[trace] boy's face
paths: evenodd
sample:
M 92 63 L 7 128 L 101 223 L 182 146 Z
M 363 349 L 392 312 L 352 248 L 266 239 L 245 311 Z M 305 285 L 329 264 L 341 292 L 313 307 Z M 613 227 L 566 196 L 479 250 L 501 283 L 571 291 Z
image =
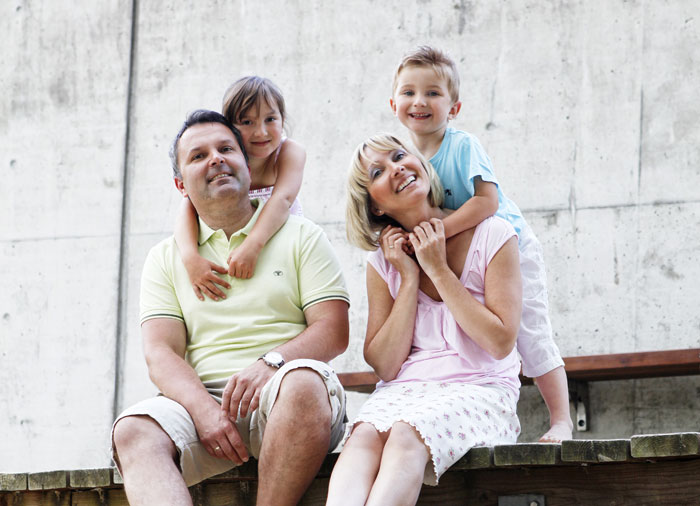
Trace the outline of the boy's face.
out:
M 453 103 L 448 90 L 446 80 L 438 75 L 432 68 L 420 66 L 408 66 L 403 69 L 398 76 L 396 88 L 390 104 L 394 113 L 404 126 L 419 136 L 430 135 L 435 133 L 443 134 L 448 122 L 456 116 L 461 106 L 460 102 Z

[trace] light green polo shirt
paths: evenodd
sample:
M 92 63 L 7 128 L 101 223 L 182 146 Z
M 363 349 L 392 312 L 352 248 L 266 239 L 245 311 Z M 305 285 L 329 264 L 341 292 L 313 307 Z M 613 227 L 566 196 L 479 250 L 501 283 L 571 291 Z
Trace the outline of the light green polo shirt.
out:
M 222 288 L 228 298 L 218 301 L 196 299 L 173 236 L 165 239 L 151 249 L 146 260 L 142 276 L 140 300 L 141 323 L 153 318 L 174 318 L 184 322 L 187 330 L 186 358 L 203 382 L 227 378 L 251 364 L 266 352 L 295 337 L 307 327 L 303 309 L 319 302 L 334 299 L 350 302 L 338 259 L 322 229 L 304 217 L 290 216 L 288 220 L 267 243 L 259 255 L 253 278 L 240 279 L 225 275 L 221 276 L 232 286 L 229 290 Z M 225 267 L 230 252 L 241 244 L 251 230 L 263 207 L 257 200 L 252 200 L 257 210 L 247 225 L 227 239 L 223 230 L 212 230 L 200 219 L 199 252 L 202 256 Z

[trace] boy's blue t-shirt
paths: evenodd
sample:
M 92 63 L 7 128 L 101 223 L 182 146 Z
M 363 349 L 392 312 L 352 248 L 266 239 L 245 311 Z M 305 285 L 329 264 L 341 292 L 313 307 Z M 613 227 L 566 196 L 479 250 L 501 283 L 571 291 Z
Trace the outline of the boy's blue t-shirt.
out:
M 491 182 L 497 185 L 499 206 L 496 215 L 511 223 L 520 237 L 526 226 L 525 220 L 516 204 L 505 196 L 496 178 L 490 159 L 476 137 L 466 132 L 448 127 L 438 152 L 430 160 L 442 183 L 445 191 L 445 207 L 451 209 L 457 209 L 469 199 L 474 196 L 474 178 L 478 176 L 484 181 Z

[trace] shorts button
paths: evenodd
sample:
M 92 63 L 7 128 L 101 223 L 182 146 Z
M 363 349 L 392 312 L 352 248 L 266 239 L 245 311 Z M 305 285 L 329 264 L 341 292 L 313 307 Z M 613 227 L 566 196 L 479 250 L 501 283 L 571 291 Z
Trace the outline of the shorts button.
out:
M 329 393 L 330 393 L 331 396 L 335 396 L 336 394 L 337 393 L 335 388 L 332 388 Z
M 323 370 L 323 375 L 327 378 L 331 377 L 330 376 L 329 372 L 327 370 Z

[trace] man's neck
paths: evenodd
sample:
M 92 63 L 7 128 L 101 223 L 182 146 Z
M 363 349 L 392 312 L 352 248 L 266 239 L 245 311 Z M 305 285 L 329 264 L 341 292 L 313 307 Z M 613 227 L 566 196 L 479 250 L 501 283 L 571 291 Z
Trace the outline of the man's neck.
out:
M 256 209 L 248 198 L 243 199 L 238 199 L 236 203 L 231 203 L 230 207 L 229 205 L 221 206 L 223 205 L 212 206 L 212 209 L 205 209 L 199 213 L 200 218 L 213 230 L 222 229 L 229 240 L 231 235 L 246 226 L 254 214 Z
M 438 151 L 444 138 L 447 126 L 433 133 L 423 135 L 419 135 L 409 130 L 412 141 L 414 145 L 427 160 L 429 161 Z

